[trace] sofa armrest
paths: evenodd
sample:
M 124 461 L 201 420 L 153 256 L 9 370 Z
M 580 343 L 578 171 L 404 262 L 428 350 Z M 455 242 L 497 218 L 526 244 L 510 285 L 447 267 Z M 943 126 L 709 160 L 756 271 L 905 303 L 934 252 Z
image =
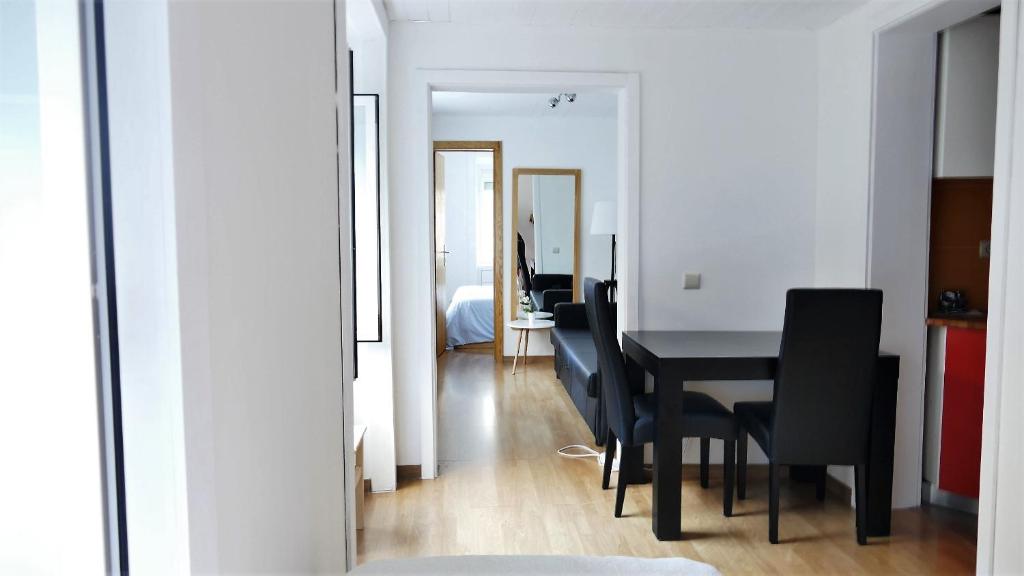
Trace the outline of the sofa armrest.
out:
M 551 289 L 572 289 L 573 285 L 573 275 L 569 274 L 535 274 L 532 279 L 532 290 L 542 292 Z
M 559 328 L 572 329 L 582 329 L 589 330 L 589 324 L 586 311 L 585 304 L 581 303 L 562 302 L 557 304 L 554 308 L 554 318 L 555 326 Z

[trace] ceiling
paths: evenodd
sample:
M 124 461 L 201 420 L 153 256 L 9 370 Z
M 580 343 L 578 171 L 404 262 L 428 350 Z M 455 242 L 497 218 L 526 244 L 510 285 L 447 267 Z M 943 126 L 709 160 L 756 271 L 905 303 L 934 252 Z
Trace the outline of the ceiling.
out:
M 433 113 L 441 115 L 482 116 L 572 117 L 614 117 L 617 112 L 617 98 L 614 94 L 602 92 L 579 92 L 575 102 L 570 103 L 563 100 L 555 109 L 550 108 L 546 101 L 557 94 L 551 93 L 481 93 L 459 92 L 434 92 L 433 97 Z
M 559 27 L 696 29 L 704 28 L 814 30 L 830 24 L 869 0 L 384 0 L 390 20 L 395 21 Z

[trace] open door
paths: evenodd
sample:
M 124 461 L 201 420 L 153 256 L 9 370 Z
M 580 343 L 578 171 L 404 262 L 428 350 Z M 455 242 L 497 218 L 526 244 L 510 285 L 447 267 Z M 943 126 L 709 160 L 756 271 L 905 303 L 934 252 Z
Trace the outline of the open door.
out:
M 446 308 L 445 304 L 446 294 L 446 285 L 445 272 L 447 251 L 445 245 L 445 177 L 444 156 L 440 153 L 434 152 L 434 172 L 435 176 L 434 199 L 434 226 L 435 256 L 434 260 L 435 274 L 434 294 L 435 298 L 436 355 L 440 356 L 445 352 L 447 338 L 446 331 Z

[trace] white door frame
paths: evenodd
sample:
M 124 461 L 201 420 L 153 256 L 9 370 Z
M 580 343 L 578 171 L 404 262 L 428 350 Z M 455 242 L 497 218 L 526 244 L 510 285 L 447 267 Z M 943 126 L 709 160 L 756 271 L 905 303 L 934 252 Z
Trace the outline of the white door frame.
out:
M 976 570 L 980 573 L 1018 573 L 1024 571 L 1024 547 L 1019 546 L 1019 535 L 1024 532 L 1024 495 L 1017 487 L 1024 476 L 1024 456 L 1015 441 L 1024 435 L 1024 422 L 1018 416 L 1024 405 L 1024 390 L 1019 385 L 1024 379 L 1024 305 L 1019 296 L 1024 293 L 1024 181 L 1020 181 L 1024 172 L 1024 63 L 1018 55 L 1024 48 L 1019 0 L 1003 0 L 1002 5 L 992 224 L 992 241 L 981 476 Z M 934 44 L 934 33 L 1000 3 L 996 0 L 973 2 L 943 0 L 932 3 L 875 32 L 874 111 L 879 111 L 880 98 L 894 99 L 907 94 L 891 84 L 905 81 L 891 75 L 882 77 L 887 89 L 879 91 L 879 59 L 924 48 L 925 43 Z M 893 148 L 888 141 L 873 116 L 870 209 L 868 277 L 871 281 L 872 259 L 873 241 L 877 239 L 873 211 L 887 186 L 878 184 L 880 154 Z M 922 132 L 900 140 L 903 146 L 932 148 L 931 135 Z M 898 35 L 898 45 L 891 54 L 880 35 Z M 914 397 L 914 410 L 923 409 L 923 399 Z M 921 281 L 908 273 L 908 282 Z M 918 88 L 905 80 L 907 90 Z M 910 166 L 907 170 L 918 170 L 921 166 Z M 915 430 L 919 440 L 923 429 Z M 1003 382 L 1015 384 L 1004 387 Z
M 440 91 L 483 92 L 537 92 L 546 94 L 570 91 L 605 90 L 618 94 L 618 184 L 617 188 L 619 255 L 617 269 L 619 273 L 619 326 L 629 330 L 638 327 L 639 317 L 638 284 L 639 238 L 639 73 L 551 72 L 529 71 L 457 70 L 434 70 L 424 69 L 417 72 L 413 87 L 423 95 L 417 102 L 415 133 L 422 144 L 422 154 L 427 157 L 432 154 L 433 142 L 431 122 L 432 93 Z M 421 477 L 428 480 L 437 476 L 437 359 L 433 352 L 436 327 L 431 323 L 431 330 L 423 334 L 417 364 L 429 369 L 430 378 L 423 378 L 420 390 L 421 406 Z M 430 209 L 423 212 L 422 230 L 427 231 L 421 240 L 433 250 L 432 225 L 427 220 L 433 217 L 432 163 L 427 162 L 423 182 L 430 182 L 430 189 L 422 192 L 428 195 Z M 433 316 L 433 266 L 421 290 L 423 310 Z M 510 242 L 503 242 L 503 249 L 510 250 Z
M 1024 125 L 1024 61 L 1020 57 L 1024 44 L 1019 0 L 1005 0 L 1002 4 L 993 205 L 992 242 L 983 429 L 977 556 L 977 572 L 982 573 L 1024 573 L 1024 547 L 1020 546 L 1020 536 L 1024 531 L 1024 497 L 1019 488 L 1024 472 L 1024 455 L 1020 448 L 1020 438 L 1024 437 L 1024 421 L 1019 417 L 1024 405 L 1024 304 L 1021 300 L 1024 289 Z

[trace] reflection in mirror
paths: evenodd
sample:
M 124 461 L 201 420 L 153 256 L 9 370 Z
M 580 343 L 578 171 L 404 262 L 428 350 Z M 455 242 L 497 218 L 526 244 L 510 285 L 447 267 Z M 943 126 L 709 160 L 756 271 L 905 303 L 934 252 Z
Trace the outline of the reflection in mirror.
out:
M 556 303 L 580 301 L 579 280 L 579 223 L 581 171 L 574 169 L 545 169 L 515 168 L 513 172 L 513 197 L 514 215 L 512 219 L 513 235 L 516 239 L 516 248 L 513 254 L 512 276 L 517 282 L 517 299 L 513 298 L 512 311 L 553 313 Z

